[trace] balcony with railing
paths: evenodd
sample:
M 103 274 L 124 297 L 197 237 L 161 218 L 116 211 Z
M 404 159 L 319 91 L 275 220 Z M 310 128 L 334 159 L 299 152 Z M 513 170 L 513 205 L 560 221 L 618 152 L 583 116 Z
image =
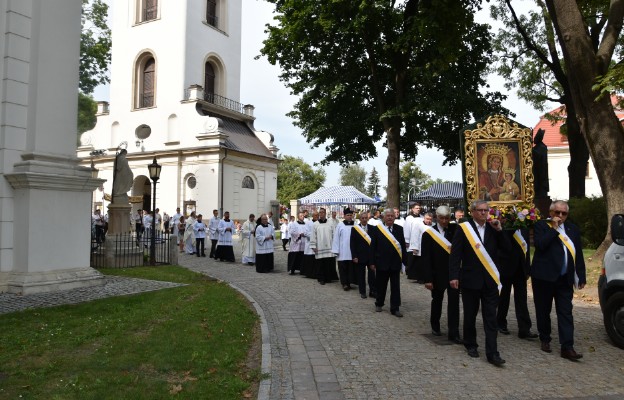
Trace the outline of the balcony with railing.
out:
M 253 113 L 254 107 L 251 105 L 244 105 L 239 102 L 214 93 L 205 93 L 201 85 L 193 85 L 184 91 L 184 101 L 201 100 L 209 105 L 251 117 L 253 117 Z

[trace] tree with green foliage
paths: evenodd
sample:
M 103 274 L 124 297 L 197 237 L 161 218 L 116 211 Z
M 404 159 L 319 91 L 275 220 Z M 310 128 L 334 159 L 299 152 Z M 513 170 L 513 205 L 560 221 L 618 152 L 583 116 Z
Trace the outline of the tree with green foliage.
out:
M 339 181 L 340 185 L 345 186 L 351 186 L 355 187 L 358 191 L 364 192 L 365 190 L 366 173 L 365 169 L 357 164 L 352 164 L 345 167 L 342 167 L 340 171 L 340 177 Z
M 289 205 L 291 200 L 300 198 L 310 194 L 323 186 L 326 178 L 326 172 L 320 167 L 315 170 L 300 157 L 286 156 L 280 156 L 280 162 L 278 166 L 277 185 L 277 196 L 280 204 Z
M 430 176 L 424 172 L 422 170 L 419 165 L 412 161 L 403 161 L 400 170 L 400 177 L 401 199 L 402 202 L 410 201 L 414 196 L 416 194 L 428 188 L 433 182 Z
M 78 104 L 78 138 L 82 133 L 92 129 L 96 123 L 97 104 L 90 95 L 97 86 L 110 82 L 107 73 L 111 58 L 111 32 L 106 22 L 109 6 L 102 0 L 82 0 L 82 27 L 80 49 L 79 83 Z
M 571 96 L 581 131 L 587 143 L 606 202 L 608 218 L 624 209 L 624 133 L 624 129 L 614 112 L 610 96 L 600 96 L 600 92 L 595 85 L 599 78 L 607 73 L 621 38 L 622 27 L 624 20 L 624 0 L 611 0 L 608 11 L 600 20 L 604 27 L 601 35 L 593 34 L 584 16 L 585 7 L 597 1 L 545 0 L 562 52 L 569 83 Z M 608 232 L 599 250 L 599 254 L 604 251 L 610 242 L 610 233 Z
M 567 136 L 570 154 L 570 162 L 568 168 L 569 196 L 573 198 L 585 197 L 585 180 L 586 168 L 589 157 L 589 151 L 583 137 L 572 98 L 571 90 L 561 48 L 557 44 L 556 30 L 544 0 L 535 0 L 535 8 L 530 10 L 525 14 L 519 14 L 512 4 L 511 0 L 500 0 L 490 8 L 492 18 L 503 23 L 493 43 L 497 54 L 494 70 L 504 78 L 506 89 L 517 88 L 517 95 L 539 110 L 544 111 L 549 101 L 564 105 L 562 112 L 545 115 L 554 123 L 565 120 L 561 133 Z M 595 51 L 599 43 L 598 39 L 604 30 L 608 8 L 607 2 L 592 0 L 582 0 L 583 19 Z
M 377 172 L 375 167 L 373 167 L 372 171 L 371 171 L 368 179 L 368 183 L 365 194 L 366 194 L 370 197 L 374 198 L 379 196 L 379 188 L 380 180 L 378 172 Z
M 267 25 L 268 36 L 261 51 L 273 65 L 279 64 L 282 71 L 280 77 L 299 99 L 294 110 L 289 113 L 312 147 L 325 146 L 327 153 L 322 163 L 337 162 L 344 165 L 377 156 L 377 144 L 383 139 L 388 151 L 386 163 L 388 170 L 387 205 L 398 206 L 400 198 L 399 164 L 401 157 L 415 159 L 419 146 L 437 147 L 444 152 L 447 162 L 454 163 L 459 155 L 458 136 L 460 129 L 474 119 L 480 119 L 494 112 L 501 112 L 501 94 L 484 93 L 486 69 L 491 55 L 490 36 L 487 25 L 474 22 L 474 11 L 480 8 L 481 0 L 407 0 L 403 1 L 371 0 L 266 0 L 275 5 L 275 25 Z

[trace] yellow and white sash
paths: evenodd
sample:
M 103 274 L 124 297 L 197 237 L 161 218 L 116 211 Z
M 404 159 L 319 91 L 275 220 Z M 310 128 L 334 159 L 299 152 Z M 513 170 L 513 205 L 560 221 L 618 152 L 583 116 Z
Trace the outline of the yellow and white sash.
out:
M 360 225 L 354 225 L 354 227 L 353 227 L 368 244 L 369 246 L 371 243 L 371 239 L 367 232 L 362 229 Z
M 519 244 L 522 249 L 525 256 L 526 257 L 528 250 L 528 245 L 524 239 L 522 235 L 520 230 L 519 229 L 514 232 L 513 237 L 518 244 Z
M 565 229 L 560 230 L 556 229 L 557 230 L 559 239 L 561 240 L 563 244 L 569 251 L 572 256 L 574 264 L 574 285 L 577 289 L 579 280 L 578 276 L 576 272 L 576 252 L 575 247 L 573 242 L 565 232 Z M 552 222 L 547 222 L 550 227 L 552 228 Z
M 497 284 L 499 292 L 502 288 L 500 280 L 500 274 L 495 264 L 488 253 L 485 247 L 481 242 L 477 233 L 469 222 L 464 222 L 459 224 L 475 253 L 489 274 Z
M 402 250 L 400 244 L 390 232 L 387 227 L 383 224 L 379 224 L 378 227 L 381 232 L 391 243 L 397 252 L 401 260 L 402 260 Z
M 439 244 L 446 252 L 450 254 L 451 250 L 451 243 L 437 230 L 429 226 L 425 226 L 424 231 L 425 232 L 429 234 L 435 242 Z

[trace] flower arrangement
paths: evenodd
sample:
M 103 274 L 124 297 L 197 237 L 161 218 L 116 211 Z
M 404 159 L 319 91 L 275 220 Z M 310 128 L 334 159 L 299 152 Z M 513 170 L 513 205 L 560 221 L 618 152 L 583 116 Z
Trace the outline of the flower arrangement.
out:
M 488 215 L 488 221 L 495 220 L 499 220 L 503 228 L 507 230 L 514 230 L 522 228 L 528 228 L 534 225 L 541 217 L 538 209 L 530 204 L 522 203 L 517 204 L 496 206 L 491 206 Z

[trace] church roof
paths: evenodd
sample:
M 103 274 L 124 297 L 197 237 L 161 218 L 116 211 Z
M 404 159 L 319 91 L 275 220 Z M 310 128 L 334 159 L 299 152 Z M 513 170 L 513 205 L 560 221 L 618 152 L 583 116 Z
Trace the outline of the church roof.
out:
M 220 127 L 219 125 L 221 131 L 228 136 L 224 143 L 225 147 L 229 149 L 245 153 L 274 158 L 275 157 L 256 135 L 246 122 L 234 119 L 234 118 L 217 115 L 214 116 L 221 120 Z

